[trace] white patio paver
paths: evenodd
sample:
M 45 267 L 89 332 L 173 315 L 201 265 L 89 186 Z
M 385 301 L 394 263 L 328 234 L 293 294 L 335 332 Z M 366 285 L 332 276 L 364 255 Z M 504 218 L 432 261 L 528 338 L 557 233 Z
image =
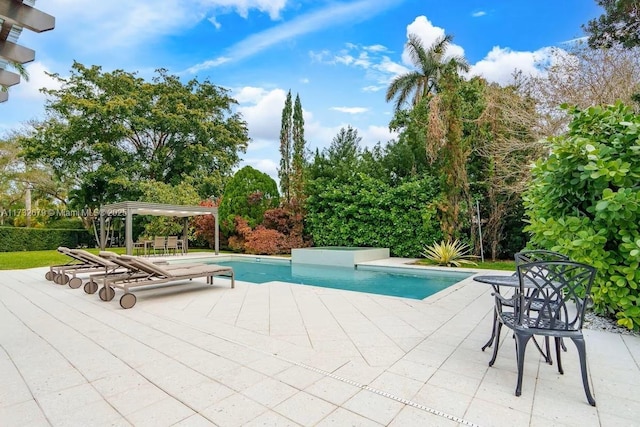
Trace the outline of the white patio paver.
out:
M 640 337 L 586 330 L 588 364 L 597 408 L 589 406 L 583 393 L 576 349 L 568 342 L 569 351 L 563 354 L 564 375 L 558 375 L 556 367 L 545 364 L 533 346 L 528 352 L 522 397 L 515 397 L 515 346 L 506 331 L 495 367 L 486 366 L 491 354 L 479 349 L 489 336 L 492 320 L 490 288 L 468 279 L 423 301 L 280 283 L 256 285 L 239 282 L 230 290 L 226 280 L 217 278 L 213 287 L 197 281 L 190 285 L 137 292 L 139 302 L 130 310 L 121 309 L 116 300 L 106 303 L 95 296 L 45 281 L 43 269 L 0 271 L 0 425 L 18 426 L 161 425 L 274 425 L 451 426 L 460 425 L 501 426 L 578 425 L 582 427 L 640 425 Z

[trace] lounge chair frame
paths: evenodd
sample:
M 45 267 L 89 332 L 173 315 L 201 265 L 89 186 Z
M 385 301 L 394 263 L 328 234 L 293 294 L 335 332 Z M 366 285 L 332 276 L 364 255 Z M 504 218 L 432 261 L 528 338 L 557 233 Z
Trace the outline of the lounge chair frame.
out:
M 74 289 L 79 288 L 84 281 L 76 275 L 89 273 L 101 272 L 106 274 L 113 271 L 119 267 L 119 266 L 105 259 L 103 259 L 91 253 L 81 249 L 71 249 L 64 247 L 59 247 L 57 251 L 73 259 L 69 263 L 65 264 L 51 266 L 49 270 L 45 275 L 46 279 L 60 285 L 67 285 Z
M 128 274 L 120 275 L 100 275 L 95 277 L 95 282 L 102 286 L 98 293 L 101 300 L 106 301 L 112 300 L 115 295 L 115 288 L 121 289 L 125 292 L 120 299 L 121 307 L 127 309 L 134 306 L 137 298 L 129 291 L 133 288 L 148 287 L 165 284 L 180 285 L 186 280 L 190 281 L 195 278 L 206 278 L 208 284 L 213 284 L 215 275 L 231 278 L 231 288 L 235 288 L 235 276 L 232 268 L 213 264 L 198 264 L 184 265 L 168 268 L 154 264 L 145 259 L 127 255 L 121 255 L 117 261 L 122 265 L 127 265 L 129 269 Z

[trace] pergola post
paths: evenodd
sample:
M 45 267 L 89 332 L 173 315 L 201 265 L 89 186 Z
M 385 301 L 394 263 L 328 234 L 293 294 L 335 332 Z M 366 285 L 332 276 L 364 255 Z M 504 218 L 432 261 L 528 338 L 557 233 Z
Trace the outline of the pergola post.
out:
M 188 227 L 189 219 L 188 217 L 184 217 L 183 232 L 183 245 L 182 249 L 184 254 L 188 253 Z
M 103 208 L 101 207 L 99 211 L 100 223 L 100 240 L 99 244 L 100 246 L 100 250 L 104 251 L 106 246 L 105 224 L 105 214 Z
M 218 215 L 219 214 L 215 213 L 213 214 L 214 218 L 215 227 L 214 234 L 214 239 L 215 245 L 214 243 L 215 250 L 215 254 L 218 255 L 219 253 L 219 220 Z
M 132 210 L 128 208 L 126 209 L 125 227 L 126 252 L 127 255 L 133 255 L 132 220 Z

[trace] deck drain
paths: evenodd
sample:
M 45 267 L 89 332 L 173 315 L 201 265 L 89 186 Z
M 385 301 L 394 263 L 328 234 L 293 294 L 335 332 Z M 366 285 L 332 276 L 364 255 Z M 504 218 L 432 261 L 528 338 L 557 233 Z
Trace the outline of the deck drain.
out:
M 439 416 L 466 426 L 475 427 L 480 427 L 479 425 L 456 416 L 452 415 L 446 413 L 412 401 L 399 397 L 387 392 L 373 388 L 367 385 L 362 384 L 317 368 L 306 365 L 280 356 L 276 354 L 271 354 L 272 356 L 305 369 L 319 373 L 323 375 L 349 384 L 379 395 L 396 401 L 403 404 L 425 411 L 434 415 Z

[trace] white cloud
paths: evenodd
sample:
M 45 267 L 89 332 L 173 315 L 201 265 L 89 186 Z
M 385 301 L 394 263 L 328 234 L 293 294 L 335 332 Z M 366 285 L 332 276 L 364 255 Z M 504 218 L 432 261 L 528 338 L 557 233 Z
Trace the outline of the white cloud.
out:
M 236 13 L 246 18 L 251 10 L 266 13 L 274 20 L 279 19 L 282 11 L 286 6 L 287 0 L 137 0 L 133 2 L 126 0 L 116 0 L 91 2 L 91 7 L 87 7 L 87 1 L 53 0 L 37 3 L 38 9 L 56 17 L 55 33 L 63 38 L 66 33 L 73 33 L 75 37 L 65 39 L 78 52 L 89 52 L 125 48 L 131 50 L 138 46 L 143 46 L 163 35 L 180 33 L 186 28 L 193 27 L 203 20 L 208 20 L 218 29 L 220 25 L 216 18 L 223 14 Z M 213 62 L 211 67 L 221 62 Z
M 444 29 L 433 25 L 425 16 L 417 16 L 412 23 L 407 26 L 407 36 L 412 33 L 421 39 L 424 46 L 428 48 L 438 39 L 445 36 L 446 34 Z M 464 49 L 460 46 L 453 43 L 450 43 L 444 57 L 458 56 L 463 57 L 464 55 Z M 410 55 L 406 48 L 404 49 L 402 56 L 403 63 L 408 66 L 412 66 Z
M 353 56 L 349 55 L 343 55 L 339 56 L 336 56 L 334 59 L 335 63 L 340 63 L 345 65 L 349 65 L 354 63 L 355 62 L 355 58 Z
M 278 171 L 279 165 L 274 161 L 270 159 L 266 159 L 257 157 L 247 157 L 241 162 L 240 167 L 241 168 L 244 166 L 248 165 L 268 175 L 278 182 Z
M 410 71 L 410 69 L 404 66 L 393 61 L 388 57 L 384 56 L 382 60 L 377 66 L 376 68 L 381 71 L 387 73 L 394 75 L 404 74 Z
M 222 25 L 218 22 L 215 16 L 213 16 L 207 19 L 209 20 L 207 21 L 211 22 L 214 27 L 218 30 L 220 29 Z
M 312 62 L 325 63 L 330 63 L 333 61 L 331 60 L 332 54 L 328 50 L 324 50 L 319 52 L 310 51 L 309 53 L 310 59 L 311 57 Z
M 507 48 L 502 48 L 496 45 L 486 56 L 486 57 L 472 66 L 469 75 L 472 76 L 478 75 L 483 77 L 489 81 L 498 83 L 503 85 L 511 83 L 514 71 L 520 70 L 526 75 L 540 75 L 543 71 L 539 65 L 548 63 L 552 58 L 553 48 L 546 47 L 533 52 L 513 51 Z
M 388 127 L 371 125 L 366 128 L 367 129 L 358 130 L 359 136 L 363 137 L 362 138 L 362 147 L 372 148 L 379 142 L 384 145 L 389 141 L 393 139 L 397 138 L 398 134 L 395 132 L 391 132 Z
M 386 89 L 386 86 L 380 85 L 370 85 L 363 88 L 361 89 L 365 92 L 377 92 L 381 90 Z
M 352 114 L 360 114 L 369 111 L 369 109 L 364 107 L 331 107 L 331 110 L 333 110 L 345 113 Z
M 43 102 L 46 96 L 38 91 L 42 88 L 53 89 L 61 88 L 59 82 L 48 76 L 45 72 L 51 72 L 40 62 L 32 62 L 25 67 L 29 75 L 28 81 L 24 79 L 17 85 L 10 88 L 10 97 L 12 98 L 19 99 L 17 98 L 33 101 Z
M 250 10 L 255 9 L 261 12 L 268 13 L 272 20 L 279 19 L 280 17 L 280 13 L 286 6 L 286 0 L 203 0 L 200 4 L 216 8 L 220 7 L 234 10 L 242 17 L 247 18 Z
M 375 44 L 377 45 L 365 46 L 364 49 L 366 50 L 374 52 L 385 52 L 389 50 L 384 46 L 379 44 Z
M 240 112 L 248 124 L 249 136 L 253 139 L 279 140 L 282 110 L 286 99 L 287 93 L 282 89 L 275 89 L 268 91 L 262 88 L 250 87 L 244 87 L 235 93 L 234 97 L 239 103 L 238 112 Z
M 486 15 L 487 13 L 484 11 L 479 11 L 472 13 L 472 16 L 475 17 L 481 17 Z
M 312 12 L 250 36 L 228 48 L 225 57 L 231 60 L 240 60 L 251 56 L 279 43 L 307 34 L 357 20 L 365 20 L 403 1 L 404 0 L 377 0 L 374 4 L 367 0 L 360 0 L 349 3 L 332 3 L 327 7 Z M 191 66 L 187 71 L 195 72 L 221 64 L 215 59 Z

